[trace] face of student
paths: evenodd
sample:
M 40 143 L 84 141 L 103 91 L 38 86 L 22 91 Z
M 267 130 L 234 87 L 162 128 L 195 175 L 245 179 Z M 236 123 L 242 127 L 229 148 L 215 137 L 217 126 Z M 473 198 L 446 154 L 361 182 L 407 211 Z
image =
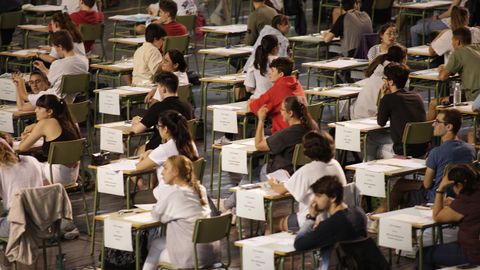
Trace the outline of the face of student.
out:
M 287 111 L 286 106 L 285 108 L 285 104 L 286 103 L 282 102 L 281 107 L 281 114 L 284 121 L 288 123 L 289 121 L 292 117 L 292 113 L 291 111 Z
M 32 75 L 30 78 L 29 84 L 30 84 L 32 90 L 35 94 L 48 89 L 48 83 L 44 80 L 43 80 L 41 76 L 37 75 Z
M 281 33 L 285 34 L 285 35 L 289 33 L 290 28 L 290 24 L 288 23 L 284 24 L 279 24 L 277 28 Z
M 53 45 L 52 50 L 56 50 L 56 51 L 60 58 L 63 58 L 64 56 L 63 49 L 62 51 L 62 46 L 59 46 Z
M 396 27 L 389 27 L 384 33 L 381 37 L 381 42 L 389 47 L 393 45 L 396 42 L 397 34 L 398 36 Z
M 268 75 L 271 82 L 275 82 L 276 81 L 280 78 L 283 77 L 283 72 L 279 72 L 276 67 L 271 67 L 268 72 Z
M 163 164 L 162 176 L 165 183 L 169 185 L 173 185 L 175 177 L 176 177 L 178 173 L 171 162 L 168 161 Z
M 438 136 L 440 137 L 446 134 L 448 131 L 447 125 L 444 120 L 444 115 L 442 114 L 438 114 L 432 125 L 433 125 L 434 130 L 433 132 L 434 136 Z
M 315 194 L 314 199 L 317 209 L 321 211 L 325 210 L 328 211 L 332 203 L 332 199 L 327 196 L 324 194 Z
M 275 48 L 271 51 L 271 55 L 276 56 L 280 55 L 279 54 L 280 48 L 280 43 L 277 43 L 277 47 L 276 45 Z
M 461 44 L 459 40 L 458 40 L 454 37 L 452 37 L 452 47 L 455 49 L 457 49 L 461 47 Z
M 178 64 L 173 64 L 173 63 L 168 53 L 167 53 L 163 59 L 162 64 L 162 71 L 173 72 L 177 71 L 178 69 Z
M 160 136 L 164 139 L 168 139 L 170 138 L 170 134 L 167 127 L 163 125 L 163 124 L 159 122 L 158 124 L 157 122 L 157 128 L 159 131 Z
M 159 15 L 160 19 L 159 17 L 160 22 L 163 22 L 161 23 L 168 21 L 169 17 L 170 17 L 169 13 L 164 11 L 161 9 L 159 9 Z
M 52 110 L 37 106 L 36 108 L 35 106 L 35 110 L 37 121 L 50 118 L 52 114 Z

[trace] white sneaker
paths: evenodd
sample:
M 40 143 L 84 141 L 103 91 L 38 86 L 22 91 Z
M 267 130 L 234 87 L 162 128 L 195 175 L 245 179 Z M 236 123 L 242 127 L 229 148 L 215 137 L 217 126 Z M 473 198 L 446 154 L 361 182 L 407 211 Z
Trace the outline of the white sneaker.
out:
M 80 233 L 78 229 L 79 228 L 75 228 L 72 230 L 64 233 L 63 238 L 67 240 L 71 240 L 75 239 L 79 237 Z
M 218 145 L 222 145 L 231 143 L 231 140 L 227 138 L 224 136 L 223 136 L 218 139 L 214 140 L 214 143 Z

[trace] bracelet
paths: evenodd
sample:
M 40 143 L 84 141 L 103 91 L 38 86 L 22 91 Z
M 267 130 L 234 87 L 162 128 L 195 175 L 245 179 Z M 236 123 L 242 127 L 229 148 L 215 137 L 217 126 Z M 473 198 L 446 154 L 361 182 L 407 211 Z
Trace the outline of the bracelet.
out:
M 444 194 L 445 192 L 444 191 L 436 190 L 436 193 L 439 194 Z

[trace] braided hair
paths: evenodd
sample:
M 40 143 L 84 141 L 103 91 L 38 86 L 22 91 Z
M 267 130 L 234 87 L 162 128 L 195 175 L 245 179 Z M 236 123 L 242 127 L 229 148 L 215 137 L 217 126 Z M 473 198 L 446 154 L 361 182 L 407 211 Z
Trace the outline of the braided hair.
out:
M 198 180 L 194 177 L 193 172 L 193 164 L 190 159 L 183 155 L 177 155 L 171 156 L 165 161 L 173 165 L 177 170 L 180 178 L 186 181 L 187 183 L 194 191 L 198 195 L 201 205 L 203 206 L 207 205 L 207 200 L 202 193 L 201 186 Z

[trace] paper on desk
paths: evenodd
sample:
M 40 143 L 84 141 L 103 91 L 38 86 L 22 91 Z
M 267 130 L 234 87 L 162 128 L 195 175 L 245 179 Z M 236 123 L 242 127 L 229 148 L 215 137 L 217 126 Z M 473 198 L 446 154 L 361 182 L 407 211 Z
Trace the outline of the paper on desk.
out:
M 244 140 L 240 142 L 237 142 L 242 145 L 253 146 L 255 146 L 255 142 L 254 138 L 250 139 Z
M 0 110 L 0 131 L 11 133 L 14 133 L 13 120 L 13 114 L 10 112 L 2 110 Z
M 118 122 L 114 122 L 102 124 L 98 125 L 101 127 L 110 127 L 108 128 L 115 127 L 120 127 L 125 125 L 125 121 L 120 121 Z
M 412 75 L 421 75 L 427 77 L 438 77 L 439 73 L 437 69 L 426 69 L 428 70 L 423 70 L 417 71 L 412 73 Z
M 63 8 L 63 6 L 55 5 L 36 5 L 34 6 L 30 6 L 24 9 L 24 10 L 29 11 L 44 12 L 57 11 L 61 11 Z
M 218 109 L 214 109 L 213 112 L 213 130 L 215 131 L 229 133 L 237 134 L 238 132 L 237 116 L 235 111 L 230 110 Z
M 338 60 L 337 60 L 329 62 L 325 62 L 320 65 L 324 67 L 337 68 L 344 68 L 358 64 L 358 61 L 356 60 L 348 60 L 340 59 Z
M 104 242 L 105 246 L 110 248 L 132 252 L 133 250 L 131 228 L 132 228 L 132 224 L 128 222 L 120 221 L 106 218 L 104 221 Z
M 37 148 L 42 146 L 44 142 L 44 140 L 42 136 L 41 138 L 36 141 L 31 147 L 32 148 Z M 19 146 L 21 142 L 20 140 L 14 140 L 13 143 L 13 148 L 16 152 L 17 151 L 19 150 Z
M 126 159 L 122 159 L 117 162 L 114 162 L 107 165 L 102 166 L 102 168 L 107 168 L 113 171 L 124 171 L 135 170 L 136 168 L 137 163 L 138 165 L 139 160 Z
M 134 60 L 130 59 L 126 61 L 121 62 L 123 61 L 117 62 L 116 63 L 109 65 L 113 67 L 124 68 L 133 68 L 133 61 Z
M 123 136 L 122 130 L 119 130 L 106 127 L 101 127 L 100 130 L 100 149 L 117 153 L 124 153 Z
M 274 250 L 272 249 L 246 245 L 242 246 L 242 265 L 243 269 L 254 270 L 275 270 L 274 263 Z
M 150 92 L 152 90 L 151 86 L 150 88 L 146 87 L 130 86 L 121 86 L 116 89 L 120 89 L 130 91 L 146 93 Z
M 151 212 L 145 212 L 143 213 L 136 214 L 129 216 L 125 217 L 122 219 L 129 221 L 137 223 L 153 223 L 158 221 L 154 219 L 153 219 L 151 215 Z
M 49 26 L 43 25 L 29 24 L 26 24 L 22 25 L 18 25 L 18 27 L 22 27 L 34 29 L 42 29 L 47 27 Z
M 102 193 L 115 195 L 120 196 L 125 196 L 124 187 L 123 171 L 116 171 L 110 170 L 107 166 L 106 168 L 102 166 L 97 168 L 97 176 L 98 192 Z
M 129 38 L 119 38 L 118 41 L 132 42 L 139 43 L 144 43 L 146 41 L 144 35 L 143 37 Z
M 205 26 L 201 28 L 205 29 L 214 30 L 221 32 L 228 32 L 233 33 L 242 32 L 246 32 L 247 30 L 247 25 L 243 24 L 236 24 L 232 25 L 216 26 Z
M 221 162 L 222 170 L 224 171 L 237 173 L 244 174 L 248 174 L 247 161 L 247 152 L 242 145 L 234 144 L 229 144 L 231 145 L 226 145 L 222 147 L 221 155 L 222 153 Z
M 379 245 L 385 247 L 403 250 L 412 251 L 412 225 L 409 223 L 390 218 L 391 217 L 381 217 L 379 223 Z
M 359 152 L 361 151 L 360 134 L 360 129 L 339 125 L 337 125 L 335 129 L 335 144 L 337 149 L 347 150 L 350 151 Z
M 267 178 L 270 179 L 274 179 L 280 182 L 284 182 L 288 181 L 290 177 L 289 173 L 285 170 L 284 169 L 280 169 L 268 174 L 267 173 Z
M 410 168 L 422 168 L 426 166 L 426 161 L 421 159 L 408 159 L 392 158 L 390 159 L 384 159 L 375 161 L 375 163 L 380 164 L 395 166 L 405 167 Z
M 261 189 L 244 190 L 240 189 L 236 193 L 236 198 L 237 202 L 236 204 L 237 216 L 244 218 L 255 220 L 265 221 L 264 193 Z
M 243 81 L 246 77 L 246 74 L 233 74 L 231 75 L 226 75 L 217 77 L 220 79 L 227 80 L 239 80 L 243 79 Z
M 362 195 L 384 198 L 386 197 L 385 188 L 385 176 L 383 172 L 375 172 L 367 170 L 368 169 L 358 168 L 355 173 L 355 181 Z
M 16 87 L 11 78 L 0 78 L 0 99 L 3 100 L 12 101 L 16 101 Z
M 99 92 L 99 112 L 102 113 L 113 115 L 120 115 L 120 98 L 118 93 L 113 90 L 103 90 Z
M 432 222 L 432 211 L 430 210 L 423 210 L 426 212 L 430 212 L 430 218 L 415 215 L 405 214 L 399 214 L 388 216 L 388 218 L 412 224 L 424 224 Z
M 421 54 L 429 54 L 429 47 L 426 45 L 420 45 L 422 46 L 411 47 L 407 49 L 409 53 L 414 54 L 416 53 Z
M 151 211 L 155 205 L 155 203 L 151 204 L 135 204 L 134 206 L 141 209 L 149 211 Z
M 42 53 L 46 53 L 46 51 L 45 50 L 35 49 L 23 49 L 25 50 L 20 50 L 12 52 L 15 53 L 13 54 L 24 56 L 29 54 Z
M 259 246 L 268 245 L 274 243 L 278 241 L 279 240 L 272 237 L 269 235 L 267 236 L 261 236 L 245 239 L 240 241 L 243 245 L 254 246 Z
M 215 110 L 215 109 L 228 110 L 234 111 L 238 111 L 242 109 L 241 107 L 226 105 L 210 105 L 209 107 Z

